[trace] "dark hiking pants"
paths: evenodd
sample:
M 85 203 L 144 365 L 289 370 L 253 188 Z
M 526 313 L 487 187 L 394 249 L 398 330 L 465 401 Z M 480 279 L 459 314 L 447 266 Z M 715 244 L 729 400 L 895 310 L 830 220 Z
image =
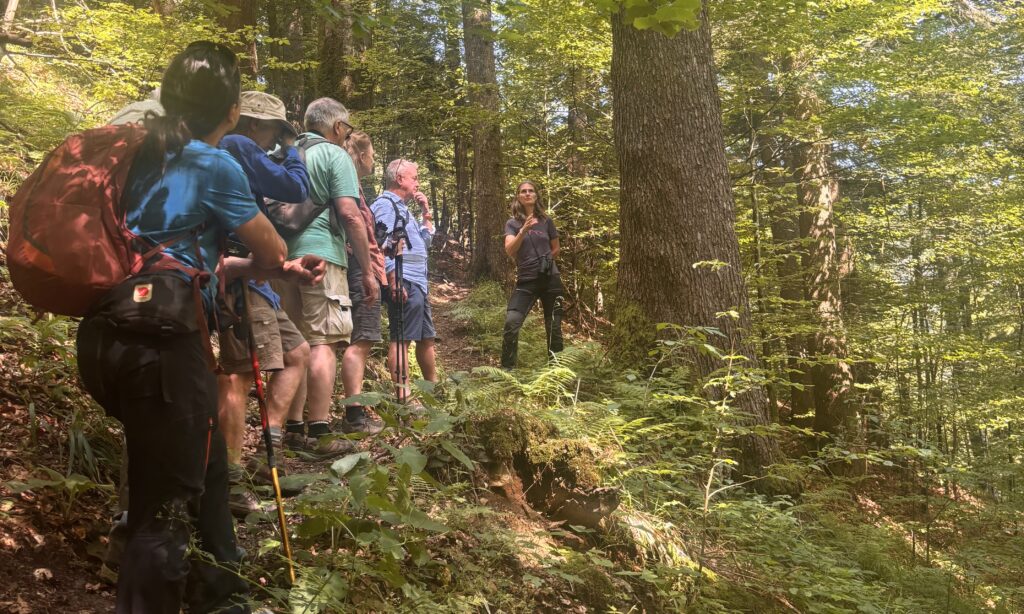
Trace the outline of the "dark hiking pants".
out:
M 519 332 L 527 315 L 538 299 L 542 302 L 548 355 L 562 351 L 564 345 L 561 328 L 561 322 L 563 314 L 564 292 L 559 275 L 518 281 L 508 303 L 504 327 L 501 363 L 503 367 L 512 368 L 517 362 Z
M 108 413 L 122 422 L 127 440 L 129 490 L 128 539 L 120 565 L 116 612 L 120 614 L 178 614 L 184 601 L 192 612 L 246 613 L 246 582 L 237 575 L 239 556 L 229 507 L 226 450 L 222 435 L 216 429 L 217 389 L 199 333 L 165 337 L 118 332 L 100 317 L 83 319 L 77 337 L 79 371 L 86 388 Z M 198 548 L 189 552 L 192 535 Z

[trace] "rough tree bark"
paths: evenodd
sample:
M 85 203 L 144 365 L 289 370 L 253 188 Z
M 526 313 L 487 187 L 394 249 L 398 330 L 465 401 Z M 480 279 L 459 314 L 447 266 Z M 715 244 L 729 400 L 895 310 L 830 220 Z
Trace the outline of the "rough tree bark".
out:
M 815 413 L 814 430 L 832 435 L 845 431 L 847 435 L 856 438 L 855 414 L 851 401 L 854 378 L 847 356 L 840 287 L 840 253 L 836 236 L 834 205 L 838 198 L 838 185 L 831 167 L 831 146 L 820 127 L 814 125 L 803 142 L 798 143 L 792 158 L 800 208 L 800 234 L 805 244 L 802 261 L 807 299 L 814 310 L 817 318 L 817 331 L 808 340 L 808 352 L 815 360 L 811 372 Z M 820 111 L 821 101 L 811 88 L 799 88 L 794 115 L 798 120 L 813 125 Z
M 738 242 L 734 227 L 734 210 L 707 15 L 702 14 L 700 29 L 682 32 L 672 39 L 655 32 L 635 29 L 619 13 L 613 17 L 612 89 L 614 104 L 614 133 L 621 180 L 620 209 L 621 247 L 618 274 L 619 300 L 638 308 L 649 321 L 718 328 L 725 336 L 713 340 L 726 353 L 746 356 L 746 367 L 757 368 L 759 363 L 746 336 L 750 328 L 749 305 L 741 270 Z M 740 438 L 740 471 L 745 475 L 763 475 L 765 467 L 783 459 L 775 439 L 749 434 Z M 764 388 L 755 386 L 732 401 L 741 419 L 748 426 L 770 424 Z M 700 377 L 706 377 L 723 366 L 722 361 L 695 351 L 693 358 Z M 757 485 L 767 490 L 792 491 L 795 485 L 764 481 Z M 725 266 L 698 266 L 694 263 L 718 261 Z M 739 318 L 718 315 L 736 309 Z
M 229 11 L 219 19 L 222 26 L 230 32 L 235 32 L 247 27 L 256 27 L 257 0 L 222 0 L 223 7 Z M 253 77 L 259 74 L 259 61 L 255 36 L 251 35 L 245 38 L 243 43 L 235 50 L 244 53 L 247 57 L 247 61 L 242 61 L 240 66 L 243 71 Z
M 15 19 L 19 3 L 19 0 L 7 0 L 7 4 L 3 13 L 2 22 L 0 22 L 0 32 L 10 32 Z
M 300 62 L 304 57 L 304 23 L 301 10 L 286 3 L 269 2 L 267 6 L 268 31 L 272 38 L 288 39 L 288 44 L 275 44 L 269 46 L 269 52 L 281 62 L 292 63 Z M 274 69 L 266 71 L 271 92 L 281 98 L 284 103 L 290 119 L 302 121 L 305 107 L 305 71 L 294 69 Z
M 494 37 L 491 26 L 491 0 L 464 0 L 462 4 L 466 69 L 470 89 L 469 96 L 475 116 L 473 132 L 472 205 L 476 212 L 474 223 L 473 250 L 470 272 L 473 277 L 503 280 L 508 274 L 508 261 L 503 249 L 502 233 L 506 210 L 503 200 L 503 182 L 501 164 L 502 147 L 499 120 L 499 102 L 495 60 Z
M 370 45 L 369 34 L 354 31 L 354 13 L 370 9 L 352 0 L 332 0 L 332 6 L 340 17 L 332 17 L 321 20 L 319 55 L 320 61 L 316 77 L 317 95 L 331 97 L 341 102 L 350 109 L 363 110 L 372 107 L 372 90 L 366 82 L 367 75 L 358 65 L 357 57 Z
M 467 147 L 467 138 L 461 126 L 461 122 L 457 122 L 453 142 L 453 163 L 455 179 L 454 212 L 455 225 L 453 234 L 460 243 L 466 230 L 466 221 L 462 216 L 468 211 L 470 204 L 471 175 Z M 447 26 L 444 53 L 448 85 L 454 92 L 460 89 L 462 61 L 458 29 L 455 24 L 455 19 L 451 19 Z M 455 101 L 456 112 L 461 114 L 466 105 L 465 98 L 460 94 Z M 447 219 L 448 231 L 452 228 L 451 220 Z
M 773 248 L 777 259 L 776 270 L 779 283 L 779 296 L 784 301 L 783 308 L 790 311 L 800 309 L 805 299 L 805 286 L 801 264 L 799 212 L 791 199 L 774 198 L 768 212 Z M 792 416 L 812 415 L 814 407 L 814 400 L 810 370 L 807 365 L 808 339 L 806 334 L 789 334 L 785 338 L 790 405 L 790 423 L 794 422 Z M 758 136 L 755 144 L 761 164 L 763 183 L 775 193 L 782 192 L 789 179 L 781 153 L 784 148 L 778 139 Z

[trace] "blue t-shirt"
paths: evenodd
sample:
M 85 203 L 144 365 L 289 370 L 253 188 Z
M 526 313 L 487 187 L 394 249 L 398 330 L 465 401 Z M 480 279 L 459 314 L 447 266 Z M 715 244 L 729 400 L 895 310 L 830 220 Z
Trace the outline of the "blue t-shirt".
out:
M 127 196 L 128 210 L 126 220 L 128 229 L 156 244 L 182 237 L 164 250 L 182 264 L 214 273 L 220 257 L 220 237 L 254 218 L 260 211 L 250 190 L 247 178 L 238 163 L 226 152 L 198 140 L 192 140 L 178 156 L 169 155 L 162 176 L 157 168 L 133 168 Z M 205 223 L 207 227 L 197 236 L 203 262 L 198 262 L 194 240 L 190 233 Z M 203 291 L 208 301 L 215 295 L 216 282 L 215 278 Z

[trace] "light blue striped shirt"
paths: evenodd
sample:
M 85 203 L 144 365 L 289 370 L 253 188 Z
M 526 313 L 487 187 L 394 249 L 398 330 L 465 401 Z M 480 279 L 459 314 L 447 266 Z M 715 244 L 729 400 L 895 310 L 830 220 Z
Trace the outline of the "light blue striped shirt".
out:
M 435 232 L 421 226 L 419 221 L 412 215 L 405 203 L 399 196 L 390 191 L 385 191 L 370 205 L 376 222 L 385 224 L 390 235 L 395 226 L 396 212 L 405 220 L 408 243 L 403 251 L 403 279 L 420 287 L 425 293 L 428 288 L 427 274 L 428 262 L 428 250 Z M 394 258 L 385 257 L 386 272 L 391 273 L 394 269 Z

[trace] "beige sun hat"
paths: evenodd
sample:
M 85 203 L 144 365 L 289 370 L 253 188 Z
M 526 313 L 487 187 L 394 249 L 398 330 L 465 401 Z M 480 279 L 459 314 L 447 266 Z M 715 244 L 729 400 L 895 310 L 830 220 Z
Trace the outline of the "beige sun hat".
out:
M 294 136 L 298 136 L 295 129 L 287 119 L 284 103 L 278 97 L 259 91 L 243 91 L 240 95 L 240 114 L 257 119 L 276 121 L 286 128 Z

